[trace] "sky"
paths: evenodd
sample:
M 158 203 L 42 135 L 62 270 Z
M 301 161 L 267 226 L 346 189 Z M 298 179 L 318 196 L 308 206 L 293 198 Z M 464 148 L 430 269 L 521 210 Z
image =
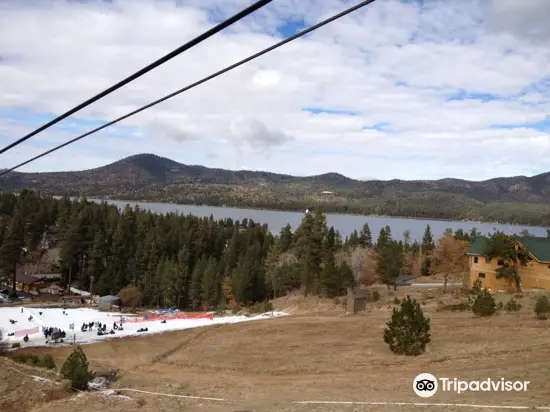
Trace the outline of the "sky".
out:
M 550 0 L 377 0 L 370 5 L 224 75 L 21 168 L 27 172 L 80 170 L 98 167 L 137 153 L 153 153 L 183 163 L 231 169 L 263 170 L 301 176 L 337 172 L 356 179 L 435 179 L 448 177 L 481 180 L 499 176 L 532 175 L 550 171 L 550 45 Z M 0 2 L 0 143 L 3 147 L 181 45 L 251 4 L 254 0 L 4 0 Z M 275 0 L 264 8 L 137 80 L 0 156 L 0 168 L 10 167 L 242 59 L 359 2 L 355 0 Z

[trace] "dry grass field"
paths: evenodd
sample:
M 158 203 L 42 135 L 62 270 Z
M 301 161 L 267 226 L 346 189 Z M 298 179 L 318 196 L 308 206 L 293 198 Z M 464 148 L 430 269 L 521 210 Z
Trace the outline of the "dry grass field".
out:
M 39 396 L 40 401 L 32 399 L 27 410 L 46 412 L 63 410 L 93 412 L 107 409 L 121 411 L 262 411 L 344 411 L 459 411 L 476 409 L 451 406 L 369 405 L 297 405 L 292 402 L 312 400 L 328 401 L 421 402 L 533 406 L 550 405 L 550 321 L 537 321 L 532 311 L 533 297 L 526 296 L 520 300 L 525 306 L 521 313 L 500 312 L 491 318 L 474 318 L 471 312 L 437 312 L 434 305 L 427 303 L 424 308 L 432 323 L 432 342 L 424 355 L 414 358 L 397 356 L 391 353 L 382 338 L 384 327 L 390 316 L 390 305 L 378 305 L 366 313 L 346 317 L 336 306 L 318 302 L 325 310 L 308 311 L 295 302 L 285 301 L 285 305 L 295 307 L 294 316 L 230 325 L 222 325 L 98 343 L 83 347 L 94 370 L 116 368 L 120 373 L 114 388 L 133 388 L 152 392 L 222 398 L 226 402 L 194 400 L 123 391 L 132 400 L 124 400 L 95 393 L 45 402 L 49 395 Z M 421 372 L 467 380 L 487 379 L 528 380 L 530 384 L 527 392 L 473 393 L 458 394 L 440 391 L 428 400 L 417 397 L 412 390 L 412 379 Z M 50 353 L 60 363 L 70 352 L 72 348 L 39 348 L 22 350 L 39 354 Z M 0 390 L 0 397 L 11 403 L 23 393 L 13 382 L 10 390 Z M 20 386 L 27 388 L 48 384 L 31 380 L 31 384 L 25 380 Z M 2 376 L 1 381 L 26 378 L 21 374 L 9 372 L 10 378 Z

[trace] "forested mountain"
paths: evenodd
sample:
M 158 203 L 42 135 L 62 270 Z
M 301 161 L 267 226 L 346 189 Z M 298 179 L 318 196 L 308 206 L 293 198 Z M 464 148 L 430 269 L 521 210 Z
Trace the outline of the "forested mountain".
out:
M 378 279 L 390 286 L 400 274 L 419 274 L 419 244 L 409 242 L 410 236 L 406 232 L 401 240 L 393 239 L 389 226 L 382 229 L 374 245 L 368 224 L 344 240 L 333 227 L 328 227 L 323 212 L 306 213 L 300 225 L 294 232 L 288 224 L 276 237 L 266 227 L 247 219 L 240 221 L 201 218 L 170 213 L 164 215 L 129 207 L 121 211 L 113 205 L 63 198 L 57 199 L 25 190 L 18 195 L 0 193 L 0 278 L 13 277 L 34 253 L 45 246 L 39 241 L 45 237 L 50 240 L 50 247 L 60 247 L 60 268 L 63 282 L 102 295 L 119 293 L 121 289 L 130 286 L 139 289 L 142 303 L 151 306 L 171 306 L 183 309 L 216 308 L 231 306 L 238 307 L 265 300 L 296 289 L 303 293 L 331 297 L 342 295 L 347 287 L 359 283 L 371 284 Z M 422 252 L 427 253 L 435 247 L 428 225 L 422 243 Z M 458 242 L 468 240 L 470 236 L 459 231 L 453 235 Z
M 550 173 L 529 177 L 522 176 L 505 178 L 498 178 L 477 182 L 455 179 L 412 181 L 399 180 L 381 181 L 358 181 L 335 173 L 306 177 L 302 177 L 255 171 L 234 171 L 181 164 L 171 160 L 150 154 L 142 154 L 129 157 L 104 167 L 79 172 L 27 173 L 11 172 L 0 182 L 2 189 L 11 191 L 27 188 L 57 195 L 65 194 L 128 200 L 136 200 L 264 208 L 286 210 L 301 210 L 321 205 L 326 212 L 335 212 L 433 218 L 482 220 L 541 225 L 550 225 Z

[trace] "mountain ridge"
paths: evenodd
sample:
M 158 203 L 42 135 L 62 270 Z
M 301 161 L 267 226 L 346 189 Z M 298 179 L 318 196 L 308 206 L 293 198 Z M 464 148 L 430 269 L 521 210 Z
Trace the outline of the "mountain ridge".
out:
M 116 199 L 161 201 L 168 202 L 269 208 L 291 210 L 302 210 L 310 205 L 324 205 L 326 210 L 347 213 L 382 214 L 416 217 L 480 219 L 493 219 L 510 221 L 539 220 L 547 215 L 550 222 L 550 171 L 530 177 L 524 176 L 500 177 L 479 181 L 450 178 L 434 180 L 356 180 L 335 172 L 309 176 L 295 176 L 264 171 L 234 170 L 211 168 L 199 165 L 186 165 L 167 158 L 148 153 L 130 156 L 101 167 L 80 171 L 33 173 L 11 172 L 5 175 L 0 188 L 11 191 L 25 188 L 39 190 L 46 193 L 94 196 Z M 506 208 L 506 213 L 497 211 L 497 207 Z M 531 213 L 529 219 L 521 216 Z
M 531 176 L 521 175 L 496 177 L 483 180 L 472 180 L 450 177 L 446 177 L 438 179 L 410 179 L 412 180 L 397 178 L 384 180 L 376 178 L 370 178 L 354 179 L 338 172 L 328 172 L 316 175 L 295 176 L 281 173 L 261 171 L 257 171 L 246 169 L 233 169 L 213 168 L 201 165 L 180 163 L 172 159 L 151 153 L 141 153 L 128 156 L 112 163 L 94 168 L 72 171 L 40 172 L 24 172 L 14 171 L 9 173 L 15 175 L 19 174 L 26 175 L 41 175 L 63 173 L 72 173 L 91 172 L 121 164 L 134 162 L 138 163 L 153 162 L 163 162 L 170 163 L 177 167 L 199 168 L 217 171 L 224 171 L 236 173 L 266 173 L 270 175 L 276 175 L 294 178 L 311 178 L 329 176 L 335 176 L 357 182 L 433 182 L 447 181 L 475 183 L 481 183 L 505 179 L 531 179 L 539 177 L 550 177 L 550 172 L 546 172 Z M 7 169 L 0 169 L 2 171 Z

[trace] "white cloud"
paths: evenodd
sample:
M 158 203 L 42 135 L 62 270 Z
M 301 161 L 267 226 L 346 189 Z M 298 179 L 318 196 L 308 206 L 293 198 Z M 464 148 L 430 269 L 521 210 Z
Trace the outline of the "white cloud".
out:
M 186 163 L 229 168 L 241 167 L 304 175 L 336 171 L 355 178 L 365 177 L 419 179 L 451 176 L 478 180 L 499 175 L 532 174 L 549 170 L 550 140 L 548 129 L 493 127 L 506 124 L 527 125 L 548 121 L 550 105 L 550 43 L 539 40 L 550 37 L 547 21 L 549 1 L 479 0 L 425 0 L 423 9 L 413 1 L 379 0 L 361 10 L 197 88 L 124 121 L 119 129 L 89 137 L 22 169 L 30 171 L 91 168 L 138 152 L 152 152 Z M 163 0 L 65 1 L 8 0 L 0 3 L 0 144 L 5 145 L 38 125 L 5 113 L 21 108 L 39 113 L 61 113 L 213 26 L 212 18 L 223 19 L 252 2 L 243 0 L 233 1 Z M 79 113 L 81 119 L 109 120 L 180 88 L 281 40 L 275 28 L 302 21 L 309 25 L 353 3 L 340 0 L 276 0 L 250 17 Z M 0 155 L 0 167 L 11 166 L 73 135 L 59 128 L 33 138 L 18 149 Z M 332 113 L 313 114 L 303 108 L 329 109 Z

